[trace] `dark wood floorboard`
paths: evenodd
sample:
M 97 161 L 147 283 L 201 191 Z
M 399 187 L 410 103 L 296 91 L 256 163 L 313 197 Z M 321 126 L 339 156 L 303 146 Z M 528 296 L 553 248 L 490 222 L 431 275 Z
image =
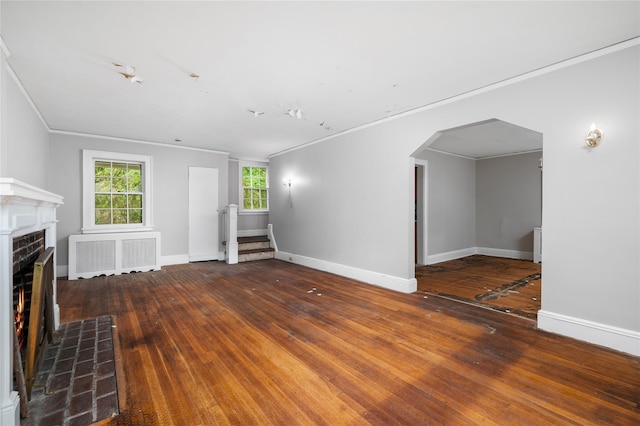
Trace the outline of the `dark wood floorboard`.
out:
M 640 425 L 640 359 L 603 348 L 536 330 L 531 320 L 465 305 L 455 301 L 419 292 L 407 295 L 385 290 L 334 275 L 275 260 L 238 264 L 207 262 L 167 267 L 155 272 L 58 282 L 58 298 L 63 322 L 112 314 L 116 327 L 121 414 L 108 422 L 114 425 L 261 425 L 454 424 L 575 425 L 579 424 Z
M 541 265 L 530 261 L 477 255 L 462 258 L 430 265 L 424 265 L 416 266 L 416 276 L 419 291 L 431 294 L 435 294 L 500 311 L 514 314 L 533 319 L 537 318 L 537 313 L 541 307 Z

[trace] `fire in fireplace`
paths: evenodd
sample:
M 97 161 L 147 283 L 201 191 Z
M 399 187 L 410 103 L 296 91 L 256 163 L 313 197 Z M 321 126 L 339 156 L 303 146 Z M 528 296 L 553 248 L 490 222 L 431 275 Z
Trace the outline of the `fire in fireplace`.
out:
M 15 314 L 16 332 L 17 337 L 18 341 L 18 347 L 21 352 L 24 347 L 26 334 L 26 329 L 25 320 L 26 316 L 25 309 L 25 290 L 22 286 L 18 291 L 18 300 L 16 304 Z
M 40 254 L 44 253 L 45 247 L 45 235 L 43 230 L 14 239 L 13 244 L 13 296 L 14 318 L 19 349 L 22 353 L 26 348 L 28 329 L 30 314 L 31 298 L 33 282 L 33 272 L 34 264 Z

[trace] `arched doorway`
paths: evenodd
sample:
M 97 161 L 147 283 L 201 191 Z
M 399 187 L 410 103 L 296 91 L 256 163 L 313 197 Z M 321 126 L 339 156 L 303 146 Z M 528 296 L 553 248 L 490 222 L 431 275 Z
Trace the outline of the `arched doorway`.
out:
M 505 272 L 504 277 L 493 277 L 485 283 L 471 278 L 463 285 L 470 286 L 463 291 L 447 286 L 442 293 L 480 304 L 491 304 L 504 310 L 529 312 L 526 316 L 535 316 L 540 307 L 540 265 L 532 265 L 534 245 L 534 228 L 541 226 L 542 196 L 540 160 L 542 156 L 542 134 L 538 132 L 496 119 L 492 119 L 443 130 L 436 133 L 414 154 L 416 167 L 416 255 L 418 265 L 437 265 L 441 271 L 450 266 L 456 269 L 477 267 L 469 273 L 478 277 L 491 273 L 492 268 Z M 522 306 L 512 306 L 513 297 L 505 305 L 505 297 L 521 294 L 523 286 L 537 286 L 537 291 L 519 302 Z M 425 289 L 420 283 L 424 271 L 417 268 L 418 290 Z M 451 266 L 444 262 L 457 261 Z

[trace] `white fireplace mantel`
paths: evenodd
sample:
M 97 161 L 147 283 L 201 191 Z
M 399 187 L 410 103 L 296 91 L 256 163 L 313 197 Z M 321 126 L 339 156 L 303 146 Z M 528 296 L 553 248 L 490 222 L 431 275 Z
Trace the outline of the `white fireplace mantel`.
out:
M 13 391 L 13 340 L 15 332 L 13 309 L 13 239 L 37 231 L 45 230 L 45 247 L 56 247 L 56 208 L 63 204 L 63 197 L 12 178 L 0 178 L 0 367 L 0 425 L 20 425 L 18 392 Z M 57 286 L 54 278 L 53 288 L 54 318 L 54 327 L 59 328 L 60 314 L 57 299 Z M 54 256 L 54 269 L 56 265 Z

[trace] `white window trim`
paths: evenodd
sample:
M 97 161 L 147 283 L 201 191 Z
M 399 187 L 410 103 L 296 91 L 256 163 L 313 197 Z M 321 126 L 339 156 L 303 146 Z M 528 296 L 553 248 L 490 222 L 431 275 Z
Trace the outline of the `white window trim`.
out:
M 153 230 L 151 206 L 152 206 L 152 157 L 143 155 L 102 151 L 90 150 L 84 149 L 83 154 L 83 225 L 81 230 L 83 234 L 98 233 L 131 232 L 149 231 Z M 142 164 L 143 174 L 143 224 L 127 224 L 95 225 L 95 171 L 94 162 L 100 160 L 109 161 L 136 162 Z
M 239 161 L 238 174 L 238 186 L 239 188 L 238 193 L 239 199 L 238 206 L 239 204 L 238 214 L 241 215 L 269 214 L 269 208 L 265 209 L 258 210 L 254 209 L 244 209 L 243 177 L 242 172 L 243 167 L 255 167 L 266 168 L 267 184 L 266 188 L 267 190 L 267 205 L 270 206 L 270 198 L 269 175 L 269 167 L 268 163 L 259 162 L 253 161 Z

